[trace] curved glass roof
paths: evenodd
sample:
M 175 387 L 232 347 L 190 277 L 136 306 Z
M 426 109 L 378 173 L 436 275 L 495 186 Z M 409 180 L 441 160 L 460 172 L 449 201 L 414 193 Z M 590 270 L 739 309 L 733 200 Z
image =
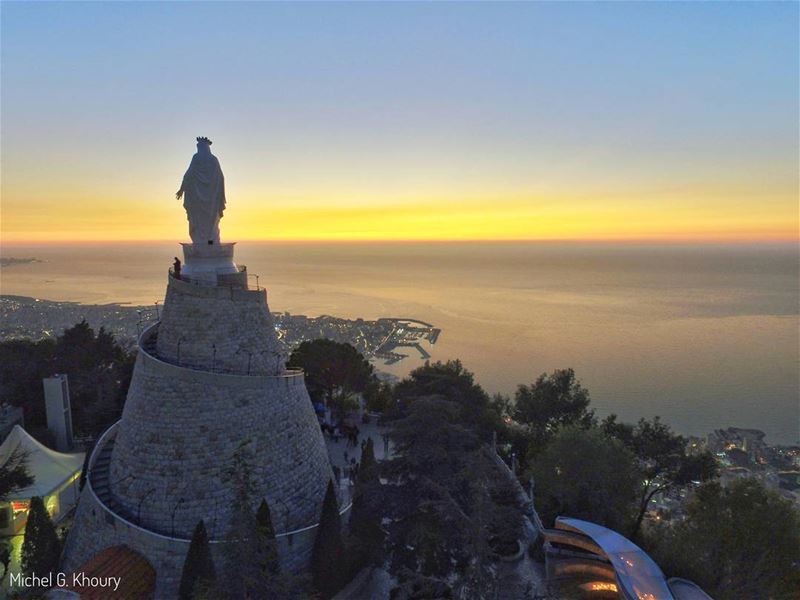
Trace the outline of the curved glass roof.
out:
M 639 547 L 619 533 L 597 524 L 573 518 L 560 517 L 556 518 L 556 528 L 580 533 L 589 537 L 600 547 L 615 570 L 619 589 L 627 600 L 675 600 L 662 571 L 654 561 Z

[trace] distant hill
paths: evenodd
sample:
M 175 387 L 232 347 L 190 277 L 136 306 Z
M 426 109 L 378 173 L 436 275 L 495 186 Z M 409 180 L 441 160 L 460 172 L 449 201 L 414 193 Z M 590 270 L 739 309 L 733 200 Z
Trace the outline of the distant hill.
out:
M 33 257 L 27 258 L 6 257 L 4 258 L 0 258 L 0 268 L 12 266 L 17 265 L 35 263 L 40 263 L 44 261 Z

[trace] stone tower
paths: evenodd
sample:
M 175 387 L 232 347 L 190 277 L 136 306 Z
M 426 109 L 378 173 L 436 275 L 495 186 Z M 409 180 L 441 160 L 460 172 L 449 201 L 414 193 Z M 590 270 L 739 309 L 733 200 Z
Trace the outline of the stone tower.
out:
M 270 505 L 284 569 L 300 571 L 307 567 L 326 488 L 333 475 L 324 441 L 300 371 L 286 370 L 264 289 L 249 289 L 246 267 L 237 267 L 233 260 L 234 244 L 184 244 L 184 265 L 179 276 L 170 270 L 161 320 L 144 331 L 138 340 L 138 355 L 122 418 L 104 433 L 91 453 L 86 481 L 65 550 L 63 570 L 70 573 L 107 547 L 124 545 L 145 556 L 156 570 L 156 598 L 175 598 L 192 531 L 201 518 L 205 523 L 216 556 L 228 531 L 236 487 L 232 480 L 237 451 L 243 458 L 254 484 L 253 509 L 265 498 Z

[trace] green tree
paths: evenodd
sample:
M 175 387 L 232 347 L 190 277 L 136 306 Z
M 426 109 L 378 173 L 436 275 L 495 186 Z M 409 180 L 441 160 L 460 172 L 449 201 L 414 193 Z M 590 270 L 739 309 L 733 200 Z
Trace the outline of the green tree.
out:
M 98 434 L 119 418 L 130 381 L 135 361 L 135 353 L 126 352 L 102 326 L 96 334 L 85 320 L 63 332 L 56 340 L 0 342 L 0 397 L 14 405 L 24 407 L 26 426 L 33 432 L 46 426 L 42 378 L 58 373 L 68 373 L 75 431 L 79 434 Z
M 261 535 L 266 539 L 272 540 L 276 539 L 275 531 L 272 521 L 270 508 L 265 498 L 263 499 L 256 513 L 256 520 L 259 533 Z
M 355 563 L 349 571 L 353 572 L 365 564 L 378 564 L 382 561 L 383 555 L 381 551 L 384 539 L 384 533 L 381 527 L 382 512 L 380 499 L 381 495 L 379 473 L 379 467 L 375 458 L 372 439 L 368 438 L 366 445 L 362 452 L 349 520 L 350 542 L 353 551 L 347 553 L 355 557 Z
M 495 393 L 491 398 L 489 405 L 502 419 L 511 419 L 514 415 L 514 406 L 509 396 L 499 393 Z
M 216 578 L 214 563 L 211 554 L 209 542 L 204 522 L 200 520 L 195 528 L 184 563 L 179 588 L 179 599 L 184 600 L 195 600 L 203 590 L 213 585 Z
M 559 430 L 543 452 L 536 456 L 532 464 L 532 473 L 536 482 L 537 504 L 540 514 L 545 522 L 551 522 L 559 515 L 585 519 L 619 531 L 627 527 L 631 519 L 635 506 L 640 477 L 636 464 L 635 456 L 619 441 L 608 437 L 598 428 L 586 429 L 573 425 Z
M 458 421 L 474 431 L 485 441 L 489 440 L 493 432 L 502 426 L 502 420 L 496 408 L 491 402 L 488 394 L 475 382 L 473 373 L 465 369 L 460 360 L 452 360 L 445 362 L 427 362 L 410 373 L 408 377 L 397 384 L 394 389 L 395 397 L 405 410 L 419 398 L 428 397 L 437 397 L 454 403 L 460 409 L 455 417 Z
M 717 600 L 771 600 L 796 598 L 800 585 L 800 513 L 790 502 L 755 479 L 742 479 L 724 487 L 714 481 L 700 485 L 687 506 L 687 518 L 665 532 L 652 551 L 654 557 L 668 574 L 692 579 Z
M 408 416 L 392 423 L 390 435 L 395 445 L 393 458 L 386 463 L 385 469 L 388 482 L 385 506 L 390 520 L 388 527 L 388 545 L 393 571 L 398 572 L 405 569 L 427 576 L 446 577 L 456 564 L 465 565 L 468 560 L 466 553 L 467 524 L 469 520 L 462 507 L 463 499 L 454 497 L 453 490 L 462 491 L 469 483 L 469 456 L 478 450 L 480 443 L 476 435 L 459 422 L 460 408 L 457 404 L 435 397 L 415 398 L 408 408 Z
M 557 430 L 564 426 L 575 425 L 585 428 L 591 427 L 595 422 L 593 410 L 589 408 L 590 398 L 588 390 L 581 385 L 572 369 L 554 370 L 551 374 L 542 373 L 531 385 L 519 385 L 515 395 L 513 414 L 515 420 L 528 426 L 530 431 L 529 453 L 533 456 L 542 451 Z
M 28 428 L 46 425 L 44 396 L 42 379 L 55 373 L 54 359 L 56 344 L 55 340 L 48 339 L 39 341 L 19 340 L 0 341 L 0 397 L 11 405 L 22 407 Z
M 224 563 L 225 577 L 218 580 L 208 597 L 218 599 L 298 600 L 308 598 L 308 583 L 304 577 L 281 573 L 278 564 L 277 545 L 270 512 L 264 499 L 255 513 L 252 509 L 255 486 L 252 480 L 250 464 L 255 459 L 246 439 L 234 453 L 232 467 L 226 475 L 235 492 L 230 525 L 224 546 L 225 559 Z
M 332 481 L 329 481 L 323 503 L 320 520 L 312 551 L 311 564 L 311 574 L 314 587 L 323 598 L 330 598 L 338 592 L 346 582 L 346 575 L 344 547 L 342 536 L 340 515 Z
M 29 510 L 21 552 L 21 570 L 26 575 L 35 575 L 39 577 L 44 577 L 57 571 L 60 555 L 61 545 L 55 528 L 41 498 L 39 496 L 31 498 Z
M 407 416 L 393 423 L 390 434 L 395 445 L 394 458 L 382 464 L 382 475 L 387 481 L 382 503 L 388 519 L 388 549 L 394 574 L 417 573 L 427 577 L 447 578 L 456 575 L 461 579 L 457 587 L 464 587 L 472 595 L 489 593 L 492 581 L 490 570 L 492 557 L 491 540 L 508 534 L 501 527 L 511 527 L 521 532 L 522 512 L 519 506 L 505 505 L 513 510 L 504 512 L 499 498 L 508 499 L 496 482 L 504 476 L 508 480 L 507 472 L 501 471 L 476 433 L 460 421 L 462 407 L 452 402 L 434 397 L 416 398 L 409 406 Z
M 465 553 L 469 556 L 468 560 L 459 565 L 453 587 L 458 598 L 499 598 L 499 582 L 497 570 L 494 566 L 497 554 L 509 554 L 517 550 L 516 543 L 510 551 L 506 537 L 510 534 L 512 543 L 520 537 L 521 521 L 519 517 L 517 506 L 509 506 L 513 512 L 507 514 L 506 507 L 496 501 L 501 494 L 495 485 L 500 478 L 510 485 L 509 477 L 496 477 L 501 473 L 489 461 L 484 453 L 480 452 L 475 456 L 476 460 L 472 472 L 472 476 L 467 482 L 469 501 L 468 521 L 464 523 Z
M 643 520 L 651 500 L 657 493 L 664 492 L 676 487 L 684 486 L 694 481 L 699 482 L 706 481 L 717 476 L 718 468 L 714 458 L 710 453 L 686 454 L 686 439 L 674 433 L 669 426 L 656 417 L 651 421 L 642 418 L 635 426 L 617 422 L 616 415 L 612 414 L 601 422 L 601 429 L 608 435 L 621 441 L 636 455 L 642 476 L 637 512 L 630 533 L 630 538 L 638 538 Z
M 491 502 L 490 506 L 491 510 L 488 529 L 491 533 L 490 541 L 493 551 L 505 555 L 512 554 L 516 547 L 516 541 L 520 539 L 522 516 L 518 488 L 515 481 L 498 469 L 491 469 L 489 473 L 490 484 L 487 488 Z
M 383 382 L 375 378 L 367 384 L 363 394 L 367 409 L 372 412 L 384 413 L 391 409 L 393 402 L 393 387 L 389 383 Z
M 9 539 L 11 538 L 0 539 L 0 563 L 3 567 L 3 572 L 1 577 L 0 575 L 0 585 L 1 587 L 8 573 L 10 564 L 12 559 L 12 548 Z
M 257 525 L 255 515 L 251 508 L 254 491 L 250 465 L 253 459 L 247 440 L 238 447 L 233 456 L 233 463 L 228 475 L 235 493 L 229 530 L 225 542 L 225 584 L 217 586 L 223 596 L 234 598 L 249 598 L 254 591 L 266 587 L 259 559 L 262 554 L 258 546 Z
M 358 483 L 362 483 L 367 484 L 378 480 L 379 476 L 379 471 L 377 462 L 374 451 L 374 444 L 372 438 L 368 437 L 361 456 L 358 473 Z
M 31 485 L 34 483 L 34 478 L 28 470 L 27 465 L 28 455 L 22 450 L 16 447 L 10 454 L 4 463 L 0 467 L 0 501 L 6 501 L 10 495 Z
M 76 431 L 87 434 L 97 435 L 120 416 L 133 368 L 134 356 L 125 352 L 110 333 L 102 327 L 95 333 L 85 320 L 66 330 L 56 343 L 55 364 L 59 372 L 67 373 L 70 380 L 70 389 Z
M 96 439 L 89 444 L 85 446 L 85 450 L 84 459 L 80 475 L 79 482 L 79 491 L 82 491 L 85 485 L 89 470 L 90 460 L 96 446 L 98 440 Z
M 342 412 L 352 405 L 354 395 L 363 392 L 374 379 L 373 366 L 351 345 L 327 339 L 303 341 L 291 354 L 287 366 L 291 368 L 300 368 L 304 370 L 306 383 L 310 396 L 316 401 L 323 401 Z
M 262 559 L 265 568 L 273 575 L 278 573 L 280 569 L 277 546 L 276 536 L 269 507 L 266 499 L 263 499 L 256 513 L 256 521 L 257 533 L 259 537 L 259 547 L 263 548 L 265 553 Z

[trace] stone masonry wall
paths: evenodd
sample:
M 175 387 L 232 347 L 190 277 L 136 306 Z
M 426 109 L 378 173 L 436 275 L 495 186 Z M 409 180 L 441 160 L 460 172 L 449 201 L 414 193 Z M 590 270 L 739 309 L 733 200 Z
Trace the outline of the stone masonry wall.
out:
M 113 500 L 108 508 L 97 498 L 89 482 L 84 488 L 64 553 L 63 569 L 73 571 L 104 548 L 124 543 L 147 558 L 157 571 L 157 598 L 174 598 L 190 536 L 198 521 L 204 519 L 211 540 L 223 540 L 228 530 L 236 488 L 233 482 L 234 454 L 241 451 L 251 475 L 253 511 L 264 497 L 270 505 L 283 567 L 295 572 L 307 567 L 326 488 L 332 476 L 328 454 L 301 372 L 285 372 L 265 292 L 232 286 L 202 286 L 170 277 L 161 321 L 142 334 L 137 360 L 121 421 L 116 425 L 107 482 Z M 218 562 L 220 542 L 211 545 Z
M 127 521 L 104 507 L 92 491 L 91 484 L 87 483 L 82 493 L 75 520 L 81 526 L 72 528 L 68 537 L 62 569 L 65 573 L 73 573 L 96 554 L 106 548 L 118 545 L 125 545 L 145 556 L 157 571 L 155 598 L 161 600 L 176 598 L 183 565 L 189 545 L 189 539 L 178 539 L 150 532 Z M 283 569 L 292 572 L 297 572 L 307 568 L 317 530 L 316 525 L 290 534 L 278 534 L 277 538 L 279 555 Z M 212 539 L 211 544 L 212 554 L 218 574 L 224 572 L 225 556 L 222 543 Z M 345 506 L 343 519 L 347 517 L 349 508 Z
M 285 359 L 275 333 L 274 322 L 268 308 L 265 290 L 251 290 L 230 286 L 202 286 L 169 276 L 157 343 L 157 355 L 168 362 L 202 369 L 247 374 L 249 365 L 250 373 L 277 375 L 282 371 Z
M 328 481 L 333 477 L 323 437 L 304 384 L 302 373 L 296 372 L 277 377 L 261 376 L 241 376 L 204 372 L 168 364 L 140 351 L 112 456 L 110 472 L 111 491 L 126 513 L 148 529 L 188 537 L 199 520 L 204 519 L 212 539 L 225 535 L 235 490 L 231 482 L 235 451 L 243 447 L 254 486 L 254 504 L 266 497 L 271 507 L 277 531 L 298 529 L 317 522 Z

